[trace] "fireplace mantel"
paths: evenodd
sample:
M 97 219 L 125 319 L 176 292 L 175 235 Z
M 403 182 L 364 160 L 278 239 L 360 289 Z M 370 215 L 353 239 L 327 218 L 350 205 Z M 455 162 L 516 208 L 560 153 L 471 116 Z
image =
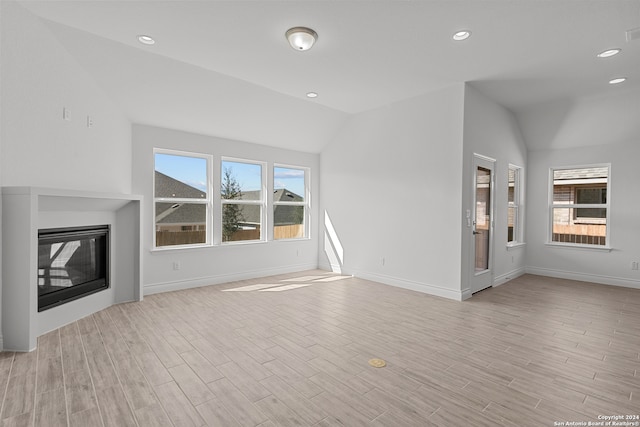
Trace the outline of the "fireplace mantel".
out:
M 115 304 L 130 301 L 142 300 L 141 257 L 141 213 L 142 195 L 116 194 L 34 187 L 2 187 L 2 336 L 4 350 L 29 351 L 35 350 L 38 336 Z M 37 269 L 38 229 L 47 228 L 92 225 L 93 224 L 110 224 L 112 229 L 111 262 L 111 285 L 108 289 L 39 313 L 37 309 Z

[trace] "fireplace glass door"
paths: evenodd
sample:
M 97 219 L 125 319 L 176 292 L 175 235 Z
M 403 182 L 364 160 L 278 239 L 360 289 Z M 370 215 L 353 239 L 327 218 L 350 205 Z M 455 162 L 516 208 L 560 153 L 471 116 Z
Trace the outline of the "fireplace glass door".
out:
M 109 225 L 104 226 L 39 230 L 38 239 L 38 311 L 42 311 L 109 287 L 109 270 L 108 266 L 109 256 Z

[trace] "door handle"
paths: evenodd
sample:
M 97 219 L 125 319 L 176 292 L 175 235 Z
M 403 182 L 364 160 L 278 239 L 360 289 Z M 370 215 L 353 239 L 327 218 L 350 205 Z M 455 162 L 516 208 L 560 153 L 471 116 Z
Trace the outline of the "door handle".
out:
M 474 229 L 473 234 L 476 235 L 481 234 L 483 233 L 479 231 L 475 231 Z

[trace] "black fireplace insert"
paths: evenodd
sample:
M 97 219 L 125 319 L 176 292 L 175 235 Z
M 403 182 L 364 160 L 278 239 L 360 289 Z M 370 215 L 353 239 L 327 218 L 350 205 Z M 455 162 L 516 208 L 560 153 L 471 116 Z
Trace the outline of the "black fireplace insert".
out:
M 85 227 L 73 227 L 38 230 L 38 312 L 43 311 L 90 294 L 109 288 L 109 225 L 100 225 Z

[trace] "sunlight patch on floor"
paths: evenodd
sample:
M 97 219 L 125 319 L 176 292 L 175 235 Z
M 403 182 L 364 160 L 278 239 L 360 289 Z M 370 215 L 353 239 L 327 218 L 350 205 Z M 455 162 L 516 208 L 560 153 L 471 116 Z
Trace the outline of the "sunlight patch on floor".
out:
M 277 292 L 295 289 L 303 287 L 312 286 L 309 284 L 290 284 L 292 285 L 288 285 L 270 288 L 264 289 L 259 290 L 259 292 Z
M 235 288 L 224 289 L 221 291 L 226 292 L 246 292 L 260 290 L 267 288 L 276 287 L 280 286 L 280 284 L 258 284 L 254 285 L 251 285 Z
M 277 283 L 248 285 L 235 288 L 222 289 L 223 292 L 248 292 L 257 291 L 264 292 L 262 291 L 276 292 L 300 288 L 310 286 L 315 283 L 330 282 L 351 278 L 353 276 L 331 275 L 318 275 L 314 276 L 303 276 L 295 278 L 290 278 L 281 280 Z M 303 284 L 299 282 L 307 282 Z M 292 283 L 290 284 L 284 284 L 286 283 Z
M 330 282 L 347 279 L 351 278 L 353 276 L 331 276 L 329 277 L 325 277 L 321 279 L 316 280 L 313 282 Z
M 281 282 L 300 282 L 315 281 L 315 280 L 327 277 L 328 276 L 302 276 L 302 277 L 286 279 L 281 280 Z

